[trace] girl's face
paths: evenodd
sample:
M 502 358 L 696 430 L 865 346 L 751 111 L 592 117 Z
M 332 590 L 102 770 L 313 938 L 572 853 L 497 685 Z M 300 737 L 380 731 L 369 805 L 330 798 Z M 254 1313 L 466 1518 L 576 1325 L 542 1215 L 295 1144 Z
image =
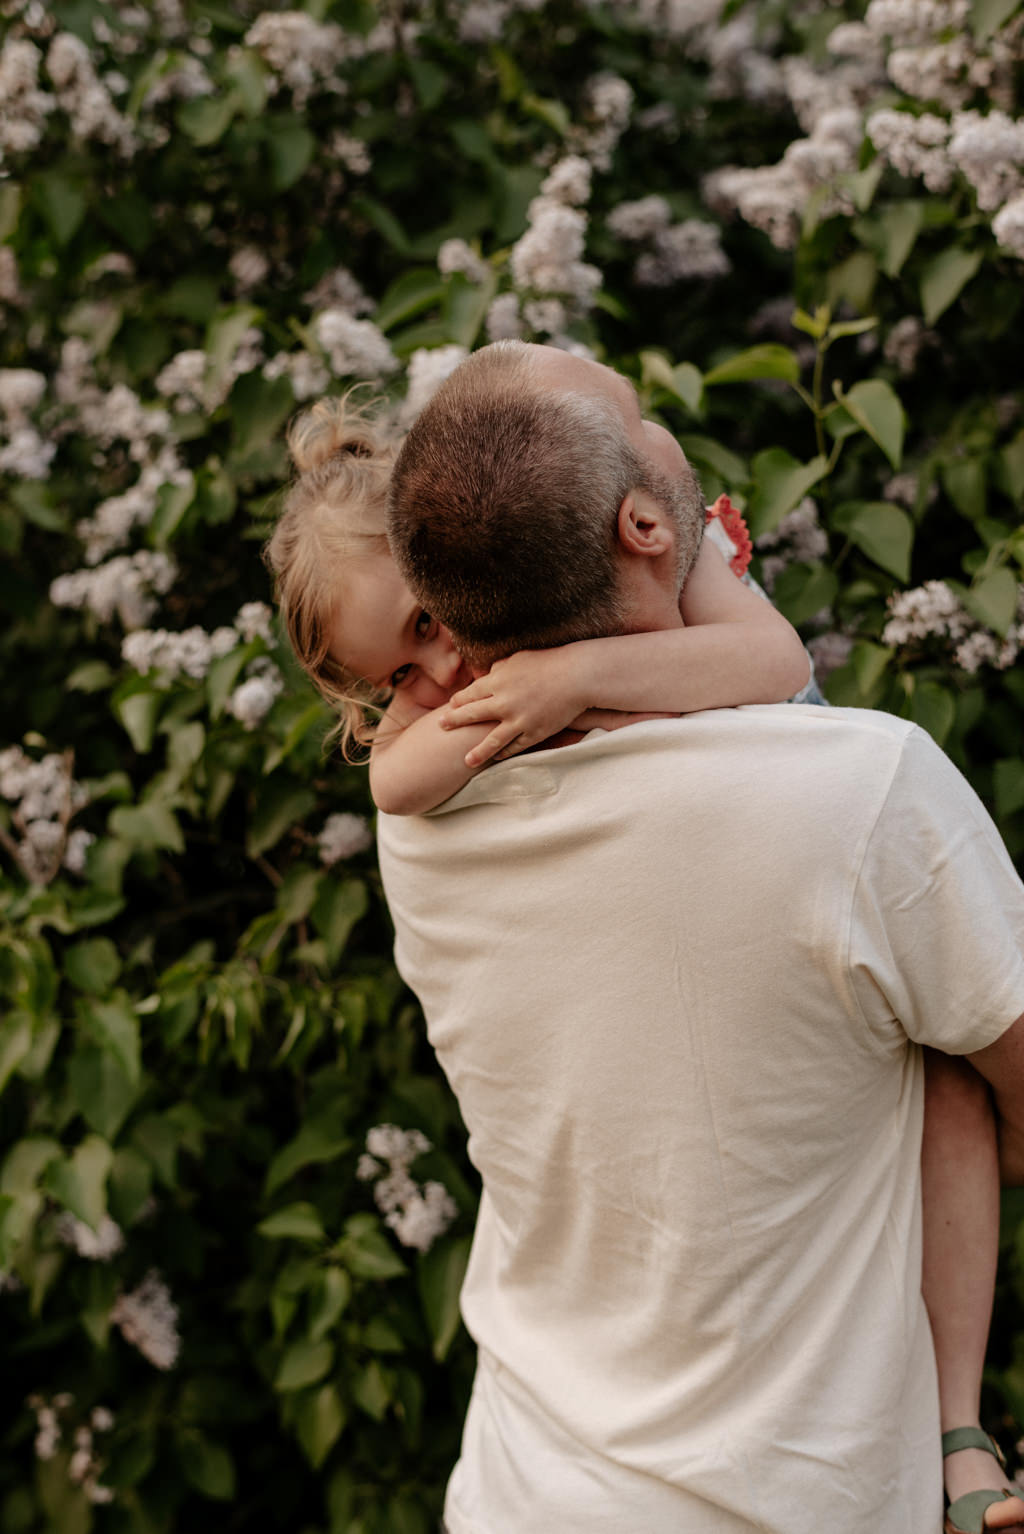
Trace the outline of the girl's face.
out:
M 430 709 L 443 705 L 453 693 L 473 680 L 473 674 L 454 647 L 449 632 L 422 609 L 401 578 L 389 554 L 380 553 L 353 560 L 345 567 L 332 626 L 330 650 L 333 658 L 355 676 L 365 679 L 377 690 L 400 691 L 418 705 Z

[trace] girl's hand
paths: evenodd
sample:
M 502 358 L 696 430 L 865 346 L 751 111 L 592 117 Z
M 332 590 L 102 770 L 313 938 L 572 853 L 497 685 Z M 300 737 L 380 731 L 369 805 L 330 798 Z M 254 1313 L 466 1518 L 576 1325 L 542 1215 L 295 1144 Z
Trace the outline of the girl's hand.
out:
M 440 712 L 439 721 L 443 729 L 454 729 L 464 725 L 495 721 L 493 730 L 465 758 L 466 767 L 476 768 L 491 760 L 500 760 L 518 754 L 555 735 L 574 722 L 587 707 L 586 646 L 571 644 L 546 650 L 522 651 L 495 663 L 488 673 L 454 695 Z

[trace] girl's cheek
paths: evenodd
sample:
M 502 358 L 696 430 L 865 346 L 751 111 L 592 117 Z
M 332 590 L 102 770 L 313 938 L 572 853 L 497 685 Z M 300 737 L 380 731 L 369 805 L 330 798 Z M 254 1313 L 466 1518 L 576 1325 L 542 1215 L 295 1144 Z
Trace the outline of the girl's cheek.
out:
M 447 703 L 451 694 L 424 674 L 419 673 L 407 687 L 402 689 L 404 695 L 419 706 L 428 709 L 438 708 Z

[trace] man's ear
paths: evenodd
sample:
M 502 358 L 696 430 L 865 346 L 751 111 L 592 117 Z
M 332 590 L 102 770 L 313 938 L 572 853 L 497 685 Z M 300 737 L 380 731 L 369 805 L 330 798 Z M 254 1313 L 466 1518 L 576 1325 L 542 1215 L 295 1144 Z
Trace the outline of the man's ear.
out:
M 665 510 L 646 492 L 638 488 L 629 492 L 620 505 L 617 521 L 617 531 L 620 544 L 626 552 L 642 557 L 659 557 L 675 550 L 675 531 Z

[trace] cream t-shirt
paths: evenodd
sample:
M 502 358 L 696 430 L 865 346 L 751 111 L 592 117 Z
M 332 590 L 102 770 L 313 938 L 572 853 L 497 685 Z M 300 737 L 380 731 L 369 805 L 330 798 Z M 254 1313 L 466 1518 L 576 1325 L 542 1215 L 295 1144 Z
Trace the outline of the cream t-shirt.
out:
M 921 1043 L 962 1054 L 993 1042 L 1024 1009 L 1024 890 L 980 801 L 927 735 L 890 715 L 778 705 L 724 710 L 640 725 L 492 766 L 429 817 L 380 817 L 381 870 L 396 929 L 397 967 L 423 1003 L 430 1039 L 458 1097 L 484 1192 L 461 1307 L 480 1351 L 477 1379 L 444 1515 L 453 1534 L 937 1534 L 941 1524 L 939 1433 L 932 1347 L 920 1291 Z

